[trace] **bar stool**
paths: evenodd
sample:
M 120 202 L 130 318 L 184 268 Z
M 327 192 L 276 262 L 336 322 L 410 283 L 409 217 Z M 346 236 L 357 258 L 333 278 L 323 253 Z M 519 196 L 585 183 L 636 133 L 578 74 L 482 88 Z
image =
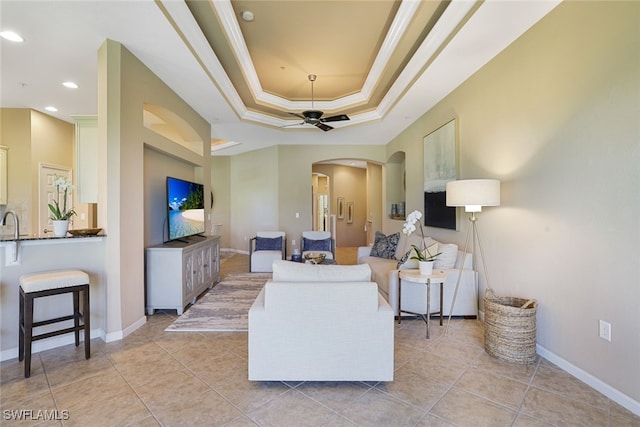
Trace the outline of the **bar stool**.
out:
M 19 277 L 20 288 L 19 309 L 19 361 L 25 360 L 25 378 L 30 377 L 31 364 L 32 342 L 38 340 L 72 332 L 75 332 L 75 345 L 79 347 L 79 331 L 84 330 L 85 359 L 90 359 L 90 315 L 89 292 L 89 275 L 81 270 L 58 270 L 26 275 Z M 52 319 L 34 322 L 33 317 L 34 299 L 42 297 L 62 294 L 73 293 L 73 314 Z M 33 335 L 33 328 L 73 319 L 75 326 L 38 335 Z M 79 295 L 82 290 L 83 296 L 83 307 L 81 314 L 79 310 Z M 83 324 L 79 324 L 82 319 Z

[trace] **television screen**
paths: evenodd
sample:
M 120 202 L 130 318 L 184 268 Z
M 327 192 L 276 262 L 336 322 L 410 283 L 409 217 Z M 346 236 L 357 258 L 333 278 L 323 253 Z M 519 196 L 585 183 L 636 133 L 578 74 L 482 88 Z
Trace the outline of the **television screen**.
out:
M 167 177 L 166 183 L 168 218 L 168 240 L 174 240 L 197 234 L 201 234 L 205 232 L 204 214 L 204 185 L 171 177 Z

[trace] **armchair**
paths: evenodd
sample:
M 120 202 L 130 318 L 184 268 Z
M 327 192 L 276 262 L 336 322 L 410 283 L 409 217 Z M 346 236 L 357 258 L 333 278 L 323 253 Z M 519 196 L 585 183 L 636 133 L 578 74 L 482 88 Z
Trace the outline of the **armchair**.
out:
M 314 252 L 319 253 L 324 253 L 327 259 L 335 259 L 335 240 L 331 237 L 331 233 L 326 231 L 305 231 L 302 233 L 301 246 L 302 250 L 301 250 L 303 258 L 306 253 Z
M 256 233 L 256 236 L 250 239 L 250 272 L 272 272 L 272 265 L 273 261 L 286 259 L 286 247 L 285 232 L 277 231 L 262 231 Z

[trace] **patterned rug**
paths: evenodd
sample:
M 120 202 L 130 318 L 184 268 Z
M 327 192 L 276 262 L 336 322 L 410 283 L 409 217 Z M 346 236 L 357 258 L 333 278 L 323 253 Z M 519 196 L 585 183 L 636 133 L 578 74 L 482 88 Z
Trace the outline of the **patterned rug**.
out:
M 166 331 L 200 332 L 221 331 L 234 331 L 239 332 L 248 330 L 248 312 L 255 299 L 266 282 L 272 277 L 272 273 L 234 273 L 228 275 L 225 279 L 217 284 L 194 304 L 166 329 Z

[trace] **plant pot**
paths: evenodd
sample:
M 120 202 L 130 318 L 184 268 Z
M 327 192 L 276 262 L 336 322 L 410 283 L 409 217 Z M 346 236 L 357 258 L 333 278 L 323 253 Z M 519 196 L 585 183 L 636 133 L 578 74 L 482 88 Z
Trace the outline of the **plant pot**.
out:
M 67 235 L 68 228 L 69 222 L 68 220 L 54 220 L 52 221 L 53 225 L 53 230 L 54 236 L 59 237 L 63 237 Z
M 421 275 L 431 275 L 433 271 L 433 269 L 434 261 L 419 261 L 419 270 Z

